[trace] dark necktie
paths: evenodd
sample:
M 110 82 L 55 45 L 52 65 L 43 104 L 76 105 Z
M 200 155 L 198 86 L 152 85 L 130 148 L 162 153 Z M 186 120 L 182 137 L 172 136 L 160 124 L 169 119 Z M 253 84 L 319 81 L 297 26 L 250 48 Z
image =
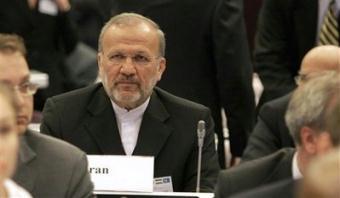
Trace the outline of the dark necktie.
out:
M 335 14 L 333 9 L 335 2 L 335 0 L 331 0 L 330 5 L 329 3 L 328 9 L 324 18 L 321 28 L 320 32 L 318 45 L 339 45 L 339 38 L 338 23 L 337 18 Z

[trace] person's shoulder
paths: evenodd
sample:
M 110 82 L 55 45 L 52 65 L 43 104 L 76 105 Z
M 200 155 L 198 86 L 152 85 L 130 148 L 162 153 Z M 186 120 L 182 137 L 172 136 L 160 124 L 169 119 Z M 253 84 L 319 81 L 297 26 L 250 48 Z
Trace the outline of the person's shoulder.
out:
M 292 158 L 295 151 L 295 149 L 291 148 L 283 148 L 272 154 L 256 159 L 244 162 L 237 166 L 226 170 L 224 174 L 229 174 L 236 175 L 241 174 L 239 175 L 250 173 L 248 172 L 253 172 L 254 174 L 261 173 L 262 171 L 271 172 L 272 169 L 272 171 L 277 167 L 275 166 L 283 161 L 290 161 Z
M 292 158 L 293 154 L 295 153 L 295 149 L 293 148 L 283 148 L 271 154 L 254 160 L 245 162 L 246 163 L 241 163 L 241 165 L 255 166 L 262 167 L 262 166 L 271 162 L 278 163 L 282 160 L 284 160 Z
M 297 186 L 300 181 L 294 180 L 291 178 L 287 179 L 272 183 L 255 188 L 248 191 L 242 192 L 238 194 L 231 196 L 231 198 L 250 198 L 254 197 L 275 198 L 285 197 L 284 198 L 294 197 L 296 189 Z
M 176 110 L 181 110 L 202 111 L 209 111 L 208 107 L 205 106 L 201 104 L 182 98 L 174 95 L 160 88 L 156 87 L 154 88 L 155 92 L 160 99 L 163 103 L 164 104 L 172 107 L 178 109 Z
M 275 180 L 278 175 L 286 174 L 281 171 L 287 172 L 286 171 L 291 169 L 286 167 L 287 163 L 290 166 L 292 157 L 294 153 L 294 149 L 286 148 L 278 151 L 270 155 L 260 158 L 242 163 L 240 165 L 221 171 L 218 178 L 220 185 L 227 189 L 228 196 L 237 193 L 262 185 L 268 181 Z M 284 175 L 284 177 L 288 177 L 290 175 Z
M 48 155 L 50 159 L 53 159 L 58 160 L 56 159 L 72 160 L 70 161 L 76 160 L 82 158 L 85 153 L 78 148 L 62 140 L 46 135 L 42 134 L 38 132 L 28 130 L 25 135 L 27 141 L 30 147 L 39 155 Z
M 275 99 L 266 103 L 262 106 L 260 110 L 260 114 L 263 114 L 269 112 L 276 112 L 274 113 L 283 112 L 283 114 L 286 110 L 289 103 L 290 99 L 292 95 L 292 92 L 281 97 Z
M 7 191 L 8 195 L 9 198 L 19 198 L 17 197 L 24 198 L 32 198 L 28 191 L 27 191 L 23 188 L 14 182 L 14 181 L 8 179 L 4 181 L 4 185 Z

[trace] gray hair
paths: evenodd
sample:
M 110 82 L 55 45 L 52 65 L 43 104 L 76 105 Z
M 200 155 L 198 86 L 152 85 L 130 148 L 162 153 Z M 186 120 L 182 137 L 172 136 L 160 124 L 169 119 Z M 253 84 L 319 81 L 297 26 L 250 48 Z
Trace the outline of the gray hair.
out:
M 337 103 L 334 105 L 335 107 L 331 109 L 329 113 L 327 115 L 328 118 L 326 122 L 326 130 L 332 133 L 340 133 L 340 103 L 339 98 L 336 99 L 338 100 L 334 102 Z M 340 140 L 340 138 L 339 136 L 335 136 L 337 137 L 334 137 L 333 144 L 339 144 Z M 340 86 L 339 89 L 338 95 L 340 95 Z
M 287 111 L 285 117 L 286 123 L 293 138 L 296 144 L 299 145 L 301 144 L 300 130 L 305 126 L 311 127 L 317 131 L 324 130 L 326 129 L 326 122 L 330 115 L 328 112 L 335 104 L 333 103 L 339 103 L 340 99 L 340 73 L 335 71 L 326 71 L 308 81 L 303 85 L 299 87 L 295 90 L 293 95 L 289 103 Z M 340 133 L 336 131 L 326 131 L 331 134 L 330 135 L 333 143 L 338 146 L 339 140 Z
M 133 13 L 124 13 L 114 16 L 105 24 L 101 30 L 99 37 L 98 46 L 98 51 L 101 52 L 102 50 L 102 45 L 103 37 L 108 28 L 112 26 L 124 26 L 133 27 L 137 24 L 144 22 L 148 24 L 151 27 L 155 29 L 158 35 L 159 45 L 159 55 L 162 57 L 166 56 L 165 55 L 165 48 L 166 44 L 165 40 L 165 36 L 163 32 L 160 28 L 159 25 L 150 19 L 143 16 L 139 14 Z

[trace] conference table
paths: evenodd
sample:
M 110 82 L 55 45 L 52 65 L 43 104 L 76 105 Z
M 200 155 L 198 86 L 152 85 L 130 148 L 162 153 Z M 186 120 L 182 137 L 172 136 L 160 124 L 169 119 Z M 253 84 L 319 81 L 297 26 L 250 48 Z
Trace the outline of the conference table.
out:
M 154 198 L 158 197 L 163 198 L 213 198 L 215 194 L 211 193 L 199 193 L 179 192 L 126 192 L 108 191 L 94 191 L 94 195 L 95 193 L 99 198 L 102 197 L 108 197 L 117 198 L 115 197 L 124 198 Z

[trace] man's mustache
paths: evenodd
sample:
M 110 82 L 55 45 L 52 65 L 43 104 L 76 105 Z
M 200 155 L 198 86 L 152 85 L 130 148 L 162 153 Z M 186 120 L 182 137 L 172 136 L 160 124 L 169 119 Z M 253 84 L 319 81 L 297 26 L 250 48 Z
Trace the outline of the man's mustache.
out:
M 139 84 L 139 80 L 134 77 L 119 77 L 117 80 L 116 78 L 114 82 L 115 84 L 122 83 L 128 83 L 135 84 Z

